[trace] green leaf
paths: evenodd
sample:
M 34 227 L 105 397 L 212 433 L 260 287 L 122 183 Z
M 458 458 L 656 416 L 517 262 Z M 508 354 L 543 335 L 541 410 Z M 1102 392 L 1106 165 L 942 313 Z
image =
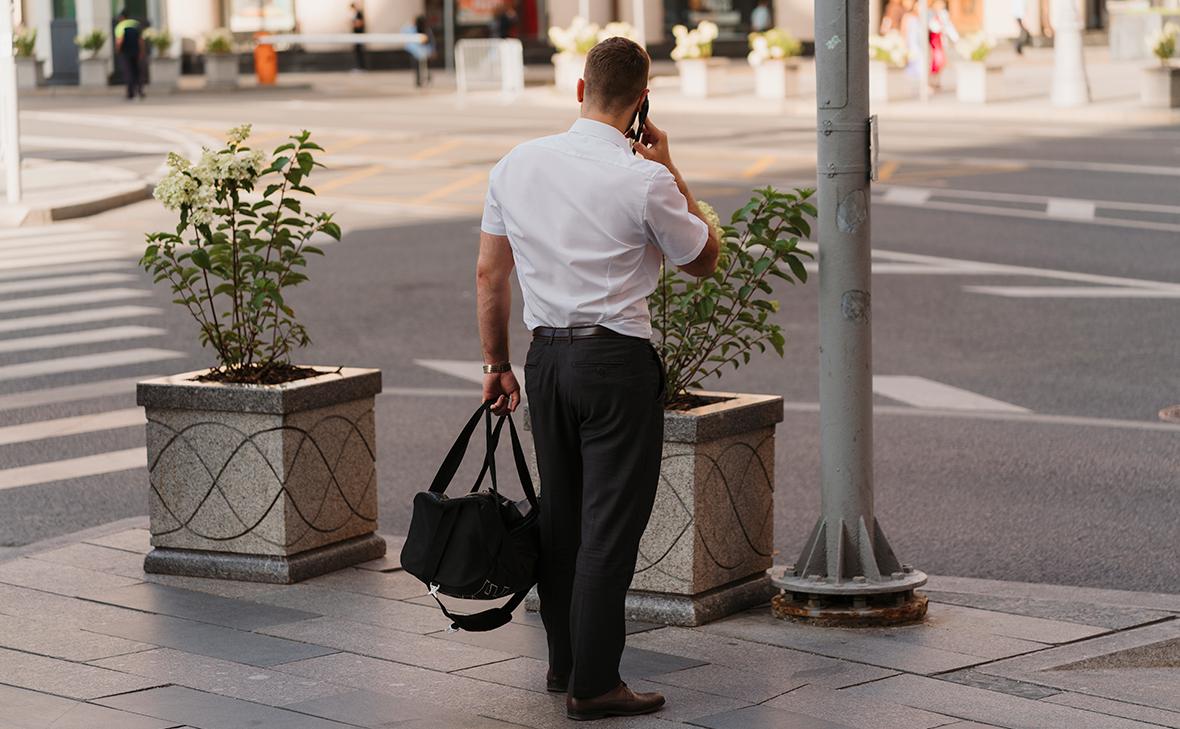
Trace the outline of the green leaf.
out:
M 786 261 L 794 274 L 802 283 L 806 283 L 808 275 L 808 273 L 802 261 L 794 255 L 790 255 L 786 257 Z

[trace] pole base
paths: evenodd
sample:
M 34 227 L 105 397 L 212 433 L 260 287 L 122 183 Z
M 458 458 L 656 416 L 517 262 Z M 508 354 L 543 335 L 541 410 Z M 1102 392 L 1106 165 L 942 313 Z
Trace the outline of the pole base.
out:
M 898 593 L 889 593 L 842 595 L 786 592 L 774 597 L 771 602 L 772 612 L 776 617 L 825 627 L 869 627 L 904 624 L 921 621 L 927 613 L 928 598 L 923 594 L 910 590 Z

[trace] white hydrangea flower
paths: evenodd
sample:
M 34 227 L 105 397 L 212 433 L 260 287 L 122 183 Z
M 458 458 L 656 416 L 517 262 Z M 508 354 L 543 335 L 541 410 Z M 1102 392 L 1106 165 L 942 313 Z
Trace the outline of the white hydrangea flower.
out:
M 719 29 L 715 22 L 705 20 L 707 21 L 701 21 L 698 26 L 698 31 L 705 42 L 710 42 L 716 39 L 719 33 Z
M 231 128 L 227 133 L 227 141 L 231 144 L 241 144 L 250 136 L 252 128 L 251 124 L 247 123 Z
M 674 38 L 678 40 L 682 38 L 687 35 L 688 29 L 682 24 L 678 24 L 673 26 L 672 30 Z

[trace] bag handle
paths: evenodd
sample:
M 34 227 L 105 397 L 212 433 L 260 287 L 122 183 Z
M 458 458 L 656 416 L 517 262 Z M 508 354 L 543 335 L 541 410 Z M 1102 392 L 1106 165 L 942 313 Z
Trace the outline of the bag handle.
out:
M 484 632 L 493 630 L 503 626 L 511 621 L 513 612 L 527 597 L 529 590 L 524 590 L 514 594 L 510 600 L 500 607 L 493 608 L 472 614 L 454 614 L 448 611 L 436 594 L 432 592 L 432 596 L 446 617 L 452 621 L 452 625 L 448 628 L 448 632 L 453 632 L 461 629 L 470 632 Z
M 471 437 L 481 417 L 487 416 L 490 429 L 490 408 L 493 401 L 489 400 L 483 403 L 472 416 L 464 427 L 441 464 L 428 491 L 439 494 L 444 493 L 455 475 L 465 454 Z M 485 469 L 487 463 L 485 456 Z

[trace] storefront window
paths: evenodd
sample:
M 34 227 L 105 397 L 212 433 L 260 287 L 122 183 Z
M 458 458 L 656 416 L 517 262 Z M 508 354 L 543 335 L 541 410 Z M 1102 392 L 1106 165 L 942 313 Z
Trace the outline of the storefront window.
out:
M 76 18 L 76 13 L 75 0 L 53 0 L 53 17 L 56 19 L 72 19 Z
M 284 32 L 293 30 L 296 26 L 294 8 L 294 0 L 232 0 L 230 4 L 229 29 L 235 33 L 252 33 L 260 31 Z
M 693 28 L 704 19 L 718 24 L 719 38 L 723 40 L 744 39 L 750 31 L 750 21 L 751 13 L 756 4 L 756 0 L 665 0 L 665 20 L 666 30 L 671 36 L 671 27 L 679 23 Z

